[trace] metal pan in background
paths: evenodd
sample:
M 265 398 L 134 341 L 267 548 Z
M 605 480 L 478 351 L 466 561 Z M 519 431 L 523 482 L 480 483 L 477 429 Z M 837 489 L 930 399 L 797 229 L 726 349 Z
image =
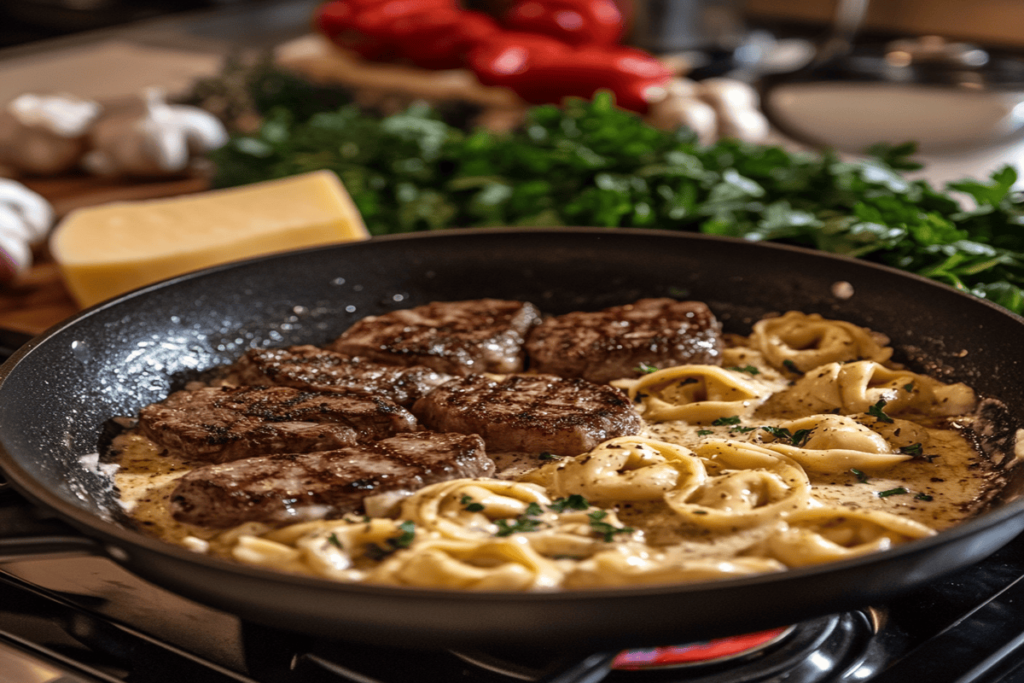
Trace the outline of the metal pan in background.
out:
M 29 500 L 75 527 L 89 546 L 142 577 L 178 593 L 260 623 L 316 635 L 429 647 L 505 643 L 595 647 L 690 641 L 770 627 L 879 602 L 984 558 L 1024 530 L 1024 472 L 1018 467 L 1004 469 L 1005 487 L 985 513 L 959 526 L 882 553 L 822 566 L 723 581 L 595 591 L 536 593 L 461 592 L 344 584 L 263 570 L 196 554 L 138 533 L 120 511 L 108 479 L 93 463 L 102 424 L 113 415 L 132 415 L 202 370 L 233 360 L 251 346 L 327 342 L 363 316 L 435 301 L 495 297 L 530 300 L 549 313 L 602 308 L 653 295 L 706 300 L 730 332 L 745 332 L 761 314 L 799 308 L 881 330 L 893 339 L 897 359 L 946 379 L 966 381 L 983 394 L 1004 401 L 1010 420 L 1002 435 L 1012 442 L 1015 424 L 1024 424 L 1024 320 L 1002 309 L 928 280 L 863 262 L 790 247 L 687 234 L 636 230 L 574 229 L 486 229 L 394 237 L 284 254 L 207 270 L 141 289 L 82 313 L 27 344 L 0 368 L 0 465 L 11 483 Z

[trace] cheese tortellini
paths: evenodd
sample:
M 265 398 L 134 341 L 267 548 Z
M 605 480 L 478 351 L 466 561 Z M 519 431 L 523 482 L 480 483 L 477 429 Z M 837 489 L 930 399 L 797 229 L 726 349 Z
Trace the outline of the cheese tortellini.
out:
M 192 542 L 241 562 L 346 581 L 444 589 L 530 591 L 603 588 L 713 580 L 774 572 L 880 552 L 929 536 L 969 515 L 984 499 L 991 473 L 959 428 L 968 424 L 978 398 L 966 384 L 948 384 L 894 364 L 884 336 L 850 323 L 792 311 L 754 324 L 751 336 L 727 335 L 722 367 L 701 364 L 670 367 L 611 383 L 626 392 L 646 425 L 641 434 L 610 439 L 576 457 L 523 453 L 500 454 L 516 464 L 492 478 L 456 479 L 428 485 L 415 492 L 392 491 L 369 501 L 365 513 L 280 527 L 252 523 Z
M 755 323 L 751 339 L 752 345 L 762 353 L 767 361 L 775 368 L 801 372 L 807 372 L 826 363 L 869 360 L 881 363 L 888 361 L 892 354 L 892 349 L 883 345 L 888 343 L 887 339 L 868 330 L 844 321 L 826 320 L 821 315 L 791 311 L 779 317 L 764 319 Z
M 669 368 L 648 374 L 632 385 L 629 391 L 630 398 L 641 401 L 643 417 L 649 421 L 679 420 L 694 424 L 708 424 L 718 419 L 749 415 L 767 396 L 763 389 L 735 373 L 719 367 L 707 365 L 691 365 Z

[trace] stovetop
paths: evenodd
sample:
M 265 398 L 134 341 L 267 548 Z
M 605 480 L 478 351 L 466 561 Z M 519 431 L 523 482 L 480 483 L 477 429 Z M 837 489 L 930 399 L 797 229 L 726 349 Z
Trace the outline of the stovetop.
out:
M 849 682 L 1024 683 L 1024 535 L 986 560 L 889 603 L 823 617 L 755 637 L 756 644 L 748 650 L 697 663 L 676 661 L 734 646 L 734 639 L 688 644 L 657 643 L 658 649 L 617 652 L 565 652 L 554 646 L 548 651 L 495 648 L 483 651 L 423 651 L 403 649 L 400 644 L 354 644 L 290 633 L 251 623 L 172 594 L 136 578 L 105 557 L 71 557 L 0 562 L 0 683 L 190 682 L 323 683 L 389 683 L 397 681 L 592 683 Z M 27 506 L 15 493 L 0 486 L 0 512 Z M 672 659 L 671 668 L 639 669 L 625 668 Z

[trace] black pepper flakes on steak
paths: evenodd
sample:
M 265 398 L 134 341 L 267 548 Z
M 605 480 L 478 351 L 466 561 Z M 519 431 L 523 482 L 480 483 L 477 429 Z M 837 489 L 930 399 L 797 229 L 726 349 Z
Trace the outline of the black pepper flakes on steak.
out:
M 434 430 L 480 434 L 489 451 L 550 452 L 562 455 L 578 455 L 609 439 L 639 433 L 644 424 L 626 395 L 616 388 L 579 379 L 567 379 L 549 375 L 516 374 L 498 381 L 482 375 L 471 375 L 443 385 L 415 403 L 412 411 L 424 425 Z
M 417 422 L 409 411 L 386 399 L 353 392 L 328 392 L 306 391 L 290 387 L 243 386 L 231 388 L 207 387 L 192 391 L 177 391 L 161 402 L 146 406 L 140 412 L 138 428 L 142 434 L 164 448 L 191 459 L 219 463 L 273 453 L 331 449 L 354 444 L 358 441 L 380 439 L 417 429 Z
M 451 302 L 436 302 L 413 308 L 394 311 L 378 316 L 369 316 L 357 322 L 327 347 L 340 353 L 368 358 L 383 363 L 401 365 L 425 365 L 439 371 L 461 376 L 476 372 L 509 373 L 523 370 L 525 354 L 523 347 L 528 332 L 541 318 L 535 305 L 524 302 L 489 299 Z
M 381 364 L 365 358 L 355 357 L 310 345 L 302 345 L 275 349 L 251 349 L 234 365 L 232 372 L 240 384 L 289 386 L 302 389 L 323 390 L 343 389 L 364 392 L 385 398 L 407 407 L 436 387 L 453 378 L 450 374 L 442 373 L 422 365 L 407 367 Z
M 172 515 L 180 522 L 213 528 L 227 528 L 246 522 L 295 522 L 340 516 L 360 509 L 366 497 L 389 491 L 413 491 L 436 482 L 465 477 L 487 477 L 495 471 L 494 463 L 486 455 L 483 442 L 479 436 L 430 432 L 413 432 L 378 441 L 322 452 L 277 454 L 200 467 L 182 476 L 170 497 Z
M 579 377 L 598 383 L 635 376 L 641 363 L 658 369 L 685 364 L 721 364 L 721 325 L 707 306 L 700 302 L 657 298 L 640 300 L 632 304 L 610 308 L 597 312 L 574 312 L 547 319 L 531 331 L 526 344 L 531 370 L 567 377 Z

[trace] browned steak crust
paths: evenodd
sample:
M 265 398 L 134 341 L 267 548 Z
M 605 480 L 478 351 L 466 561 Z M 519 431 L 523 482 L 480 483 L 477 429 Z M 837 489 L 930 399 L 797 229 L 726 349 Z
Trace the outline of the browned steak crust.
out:
M 642 421 L 625 395 L 616 388 L 579 379 L 565 379 L 550 375 L 523 375 L 510 375 L 499 382 L 482 375 L 471 375 L 443 385 L 415 403 L 412 410 L 424 425 L 436 430 L 480 434 L 489 451 L 550 452 L 561 455 L 575 455 L 588 451 L 604 441 L 615 437 L 640 433 Z
M 177 391 L 161 402 L 147 406 L 140 411 L 139 428 L 141 433 L 163 447 L 189 458 L 217 463 L 273 453 L 331 449 L 354 444 L 359 440 L 378 439 L 417 429 L 416 419 L 407 410 L 386 399 L 353 392 L 325 392 L 305 391 L 289 387 L 243 386 L 232 388 L 204 388 L 194 391 Z
M 172 513 L 177 521 L 213 528 L 226 528 L 246 522 L 294 522 L 312 519 L 337 517 L 360 509 L 365 497 L 386 491 L 415 490 L 435 482 L 464 477 L 486 477 L 494 473 L 494 463 L 486 456 L 482 440 L 474 435 L 413 432 L 378 441 L 324 452 L 278 454 L 200 467 L 182 476 L 170 498 Z
M 436 302 L 414 308 L 395 311 L 379 316 L 369 316 L 357 322 L 329 346 L 332 350 L 349 355 L 366 357 L 380 362 L 407 366 L 422 364 L 439 371 L 461 376 L 474 372 L 491 372 L 504 373 L 521 371 L 524 366 L 523 344 L 530 328 L 540 320 L 539 311 L 530 303 L 492 299 L 453 302 Z
M 597 312 L 574 312 L 548 319 L 531 331 L 526 346 L 531 369 L 567 377 L 581 377 L 594 382 L 605 383 L 614 379 L 634 377 L 642 363 L 659 369 L 684 364 L 721 364 L 721 325 L 704 303 L 661 298 L 640 300 L 633 304 L 610 308 Z
M 426 393 L 452 378 L 449 374 L 441 373 L 422 365 L 407 367 L 383 364 L 310 345 L 303 345 L 276 349 L 254 349 L 247 352 L 235 365 L 233 370 L 240 384 L 289 386 L 303 389 L 322 390 L 343 389 L 361 391 L 388 399 L 402 406 L 409 406 Z

